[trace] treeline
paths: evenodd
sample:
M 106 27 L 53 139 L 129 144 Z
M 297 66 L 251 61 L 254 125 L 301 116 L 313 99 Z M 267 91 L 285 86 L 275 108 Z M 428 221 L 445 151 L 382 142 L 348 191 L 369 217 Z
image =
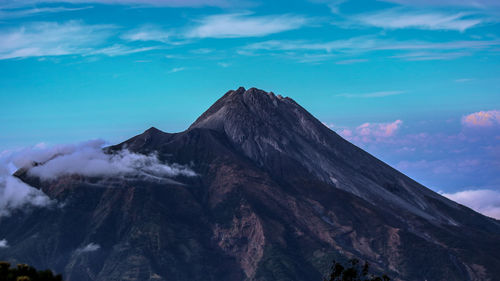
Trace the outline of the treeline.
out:
M 388 276 L 384 274 L 380 276 L 375 275 L 369 272 L 369 265 L 366 261 L 362 267 L 358 259 L 351 259 L 346 267 L 340 263 L 333 261 L 330 271 L 328 275 L 323 281 L 389 281 L 391 280 Z
M 11 263 L 0 261 L 0 281 L 64 281 L 61 274 L 56 275 L 50 270 L 38 270 L 31 266 L 24 264 L 18 264 L 17 267 L 11 267 Z

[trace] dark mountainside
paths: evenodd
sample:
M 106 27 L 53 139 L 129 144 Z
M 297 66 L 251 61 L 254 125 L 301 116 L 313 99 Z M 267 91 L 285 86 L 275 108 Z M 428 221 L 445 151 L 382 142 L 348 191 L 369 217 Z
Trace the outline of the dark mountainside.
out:
M 0 249 L 0 260 L 26 263 L 63 273 L 65 280 L 74 281 L 101 280 L 290 280 L 319 281 L 328 271 L 331 261 L 356 257 L 369 262 L 375 271 L 383 271 L 397 280 L 498 280 L 500 273 L 500 222 L 482 215 L 449 200 L 426 188 L 350 143 L 326 127 L 290 98 L 285 98 L 253 88 L 247 90 L 240 88 L 225 94 L 184 132 L 171 134 L 153 128 L 120 144 L 106 149 L 109 154 L 124 149 L 143 154 L 156 152 L 162 161 L 187 165 L 197 173 L 196 177 L 177 176 L 168 181 L 155 181 L 142 178 L 86 178 L 77 175 L 65 176 L 53 181 L 43 181 L 27 175 L 26 170 L 18 172 L 18 177 L 65 205 L 61 208 L 43 208 L 0 218 L 0 235 L 9 241 L 10 247 Z M 77 251 L 91 242 L 101 246 L 97 251 Z

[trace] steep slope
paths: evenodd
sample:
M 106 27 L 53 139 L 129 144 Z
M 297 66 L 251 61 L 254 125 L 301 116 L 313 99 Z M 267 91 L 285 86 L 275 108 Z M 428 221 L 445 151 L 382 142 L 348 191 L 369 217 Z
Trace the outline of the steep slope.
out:
M 44 181 L 29 175 L 28 170 L 19 171 L 18 176 L 65 206 L 58 208 L 41 209 L 34 212 L 19 212 L 7 218 L 0 218 L 0 237 L 6 237 L 11 247 L 0 250 L 0 258 L 25 262 L 63 272 L 69 280 L 320 280 L 333 258 L 339 260 L 354 257 L 369 261 L 376 270 L 384 271 L 400 280 L 494 280 L 500 273 L 500 223 L 444 198 L 410 179 L 342 138 L 325 126 L 292 100 L 256 89 L 240 89 L 228 92 L 193 123 L 188 130 L 175 134 L 168 134 L 153 128 L 120 144 L 106 149 L 107 153 L 117 153 L 125 149 L 142 154 L 156 153 L 162 162 L 189 165 L 196 173 L 195 177 L 178 176 L 163 180 L 143 178 L 88 178 L 76 175 L 62 177 L 52 181 Z

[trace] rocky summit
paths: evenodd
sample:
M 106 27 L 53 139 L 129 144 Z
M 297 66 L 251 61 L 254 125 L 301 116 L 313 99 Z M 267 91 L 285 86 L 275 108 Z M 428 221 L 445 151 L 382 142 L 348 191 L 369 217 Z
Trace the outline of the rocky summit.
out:
M 333 260 L 342 261 L 352 258 L 369 261 L 374 271 L 388 274 L 395 280 L 497 280 L 500 275 L 500 222 L 475 212 L 428 189 L 347 141 L 325 126 L 292 99 L 253 88 L 247 90 L 240 88 L 228 92 L 216 102 L 185 131 L 171 134 L 152 128 L 122 143 L 103 149 L 107 155 L 116 155 L 125 151 L 141 155 L 155 155 L 161 163 L 167 163 L 174 169 L 185 167 L 193 173 L 172 173 L 161 177 L 154 173 L 142 173 L 132 176 L 112 175 L 86 176 L 75 173 L 47 179 L 29 172 L 34 166 L 19 170 L 15 175 L 26 183 L 42 191 L 59 205 L 55 207 L 21 210 L 0 219 L 0 236 L 9 240 L 9 247 L 0 248 L 0 260 L 26 263 L 60 272 L 67 281 L 154 280 L 194 281 L 199 280 L 287 280 L 320 281 L 327 272 Z

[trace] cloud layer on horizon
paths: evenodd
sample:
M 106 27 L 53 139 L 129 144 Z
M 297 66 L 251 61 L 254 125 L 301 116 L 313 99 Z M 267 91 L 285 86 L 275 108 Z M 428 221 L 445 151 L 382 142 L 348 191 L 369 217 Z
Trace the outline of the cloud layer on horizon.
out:
M 419 180 L 423 184 L 432 189 L 441 193 L 449 198 L 486 215 L 500 219 L 500 180 L 498 176 L 500 172 L 500 127 L 498 110 L 474 112 L 439 125 L 456 127 L 456 132 L 419 132 L 411 128 L 416 123 L 405 123 L 405 129 L 400 126 L 404 123 L 399 120 L 391 122 L 367 122 L 361 125 L 353 127 L 337 126 L 328 126 L 334 129 L 343 137 L 373 154 L 409 176 Z

